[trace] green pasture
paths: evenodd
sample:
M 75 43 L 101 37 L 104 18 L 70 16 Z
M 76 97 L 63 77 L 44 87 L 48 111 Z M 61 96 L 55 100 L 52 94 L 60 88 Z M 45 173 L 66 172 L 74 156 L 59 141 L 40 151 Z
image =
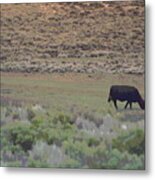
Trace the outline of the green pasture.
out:
M 50 111 L 51 115 L 59 112 L 70 113 L 90 112 L 99 115 L 103 116 L 109 113 L 114 114 L 118 114 L 115 109 L 112 102 L 110 103 L 107 102 L 110 86 L 113 84 L 127 84 L 132 85 L 137 87 L 144 97 L 144 86 L 143 77 L 139 76 L 130 75 L 112 74 L 78 74 L 73 73 L 63 74 L 15 74 L 7 74 L 2 74 L 1 81 L 2 89 L 8 89 L 11 91 L 8 94 L 2 93 L 2 96 L 7 97 L 14 100 L 18 100 L 25 103 L 29 105 L 36 104 L 40 104 L 46 107 Z M 122 109 L 123 109 L 125 103 L 118 102 L 119 110 L 123 113 Z M 134 104 L 132 109 L 136 109 L 139 113 L 140 109 L 138 104 Z

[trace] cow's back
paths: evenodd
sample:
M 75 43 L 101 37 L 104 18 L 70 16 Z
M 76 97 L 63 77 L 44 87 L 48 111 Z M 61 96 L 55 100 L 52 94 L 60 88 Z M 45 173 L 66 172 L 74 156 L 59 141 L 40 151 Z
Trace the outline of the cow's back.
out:
M 113 85 L 112 87 L 111 85 L 110 91 L 110 95 L 112 98 L 113 99 L 122 101 L 126 101 L 125 100 L 134 102 L 134 101 L 136 102 L 139 98 L 139 94 L 138 90 L 134 87 L 133 86 L 119 85 Z

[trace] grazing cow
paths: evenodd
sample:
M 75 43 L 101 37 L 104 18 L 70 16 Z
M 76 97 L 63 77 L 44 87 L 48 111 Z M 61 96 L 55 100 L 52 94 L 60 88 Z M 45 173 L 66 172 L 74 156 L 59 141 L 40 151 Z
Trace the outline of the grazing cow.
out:
M 140 108 L 144 110 L 145 108 L 145 102 L 142 98 L 138 90 L 137 89 L 137 88 L 130 86 L 118 85 L 115 85 L 111 86 L 109 95 L 108 102 L 110 102 L 112 100 L 114 103 L 115 108 L 118 109 L 117 104 L 117 100 L 122 101 L 127 101 L 127 102 L 124 108 L 126 109 L 128 105 L 130 105 L 130 109 L 132 109 L 132 103 L 136 103 L 137 102 L 139 104 Z

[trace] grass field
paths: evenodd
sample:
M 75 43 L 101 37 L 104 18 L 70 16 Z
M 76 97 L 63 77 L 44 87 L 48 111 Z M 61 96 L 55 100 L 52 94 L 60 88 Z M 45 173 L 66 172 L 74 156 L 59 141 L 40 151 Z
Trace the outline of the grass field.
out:
M 83 110 L 92 111 L 96 113 L 100 113 L 102 115 L 108 112 L 108 109 L 113 109 L 115 108 L 110 106 L 107 102 L 110 86 L 114 84 L 126 84 L 136 86 L 140 91 L 144 98 L 144 81 L 142 76 L 109 74 L 82 74 L 74 73 L 58 74 L 60 73 L 52 74 L 30 74 L 8 73 L 2 73 L 1 81 L 2 83 L 2 91 L 4 91 L 4 95 L 2 92 L 2 96 L 11 98 L 14 100 L 18 100 L 22 102 L 29 103 L 36 103 L 50 107 L 52 113 L 56 111 L 63 111 L 68 112 L 74 108 L 78 110 L 82 109 Z M 5 95 L 5 89 L 9 89 L 10 93 Z M 138 104 L 133 107 L 138 108 Z M 123 103 L 118 106 L 121 108 Z
M 107 102 L 110 86 L 113 84 L 126 84 L 136 86 L 144 98 L 144 81 L 142 76 L 114 74 L 92 74 L 70 73 L 61 74 L 57 73 L 53 74 L 47 74 L 31 73 L 27 74 L 19 73 L 1 73 L 1 104 L 2 148 L 1 161 L 2 159 L 2 166 L 46 167 L 60 167 L 83 168 L 96 168 L 131 169 L 144 169 L 144 111 L 140 109 L 136 103 L 132 109 L 123 110 L 124 103 L 118 103 L 119 110 L 115 110 L 114 105 Z M 126 143 L 130 145 L 122 146 L 122 143 Z M 44 151 L 47 155 L 45 159 Z M 116 157 L 118 158 L 116 162 Z

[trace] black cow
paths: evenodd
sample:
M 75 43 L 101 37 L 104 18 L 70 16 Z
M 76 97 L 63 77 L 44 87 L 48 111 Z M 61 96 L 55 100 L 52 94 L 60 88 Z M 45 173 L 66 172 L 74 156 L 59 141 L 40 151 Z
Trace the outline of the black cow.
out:
M 130 109 L 132 109 L 132 103 L 136 103 L 137 102 L 139 104 L 140 108 L 144 110 L 145 108 L 145 102 L 142 98 L 138 90 L 137 89 L 137 88 L 131 86 L 119 85 L 115 85 L 111 86 L 109 95 L 108 102 L 110 102 L 112 100 L 114 103 L 115 108 L 118 109 L 117 104 L 117 100 L 122 101 L 127 101 L 127 102 L 124 108 L 126 109 L 128 105 L 130 105 Z

